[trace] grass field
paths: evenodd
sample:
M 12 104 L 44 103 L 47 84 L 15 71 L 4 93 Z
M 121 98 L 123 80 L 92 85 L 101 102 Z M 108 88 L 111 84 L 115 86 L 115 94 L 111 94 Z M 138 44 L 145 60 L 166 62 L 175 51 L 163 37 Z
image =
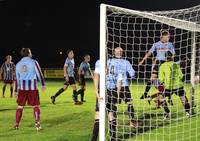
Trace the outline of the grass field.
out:
M 71 94 L 72 92 L 71 88 L 67 91 L 62 94 L 57 100 L 57 104 L 53 106 L 50 102 L 50 96 L 56 92 L 58 88 L 62 87 L 63 82 L 47 82 L 46 91 L 40 94 L 41 104 L 41 121 L 43 129 L 39 132 L 35 131 L 34 124 L 33 112 L 31 108 L 27 106 L 25 108 L 20 128 L 21 129 L 17 131 L 12 128 L 14 124 L 15 116 L 16 103 L 14 98 L 9 98 L 9 90 L 7 87 L 7 98 L 4 99 L 0 98 L 0 141 L 89 141 L 92 131 L 94 119 L 94 113 L 95 101 L 94 90 L 93 86 L 91 82 L 87 83 L 86 98 L 87 102 L 80 106 L 74 106 L 72 100 Z M 131 89 L 134 100 L 135 112 L 139 122 L 139 127 L 136 129 L 130 129 L 128 125 L 128 121 L 123 119 L 129 119 L 125 114 L 125 116 L 121 115 L 122 111 L 126 111 L 126 105 L 123 104 L 119 106 L 119 126 L 118 135 L 120 138 L 125 140 L 130 137 L 132 138 L 128 140 L 141 140 L 148 141 L 159 140 L 165 141 L 169 140 L 192 141 L 200 141 L 200 119 L 198 115 L 196 115 L 189 119 L 185 118 L 185 114 L 181 103 L 179 99 L 175 95 L 173 96 L 174 106 L 170 108 L 172 112 L 172 119 L 168 121 L 163 121 L 163 109 L 155 110 L 153 105 L 149 106 L 146 101 L 139 100 L 139 96 L 141 96 L 143 89 L 143 85 L 139 86 L 133 85 Z M 200 113 L 199 107 L 200 101 L 200 91 L 197 89 L 196 102 L 196 113 Z M 186 90 L 189 98 L 189 85 L 186 85 Z M 151 93 L 155 90 L 152 88 Z M 0 85 L 0 90 L 2 87 Z

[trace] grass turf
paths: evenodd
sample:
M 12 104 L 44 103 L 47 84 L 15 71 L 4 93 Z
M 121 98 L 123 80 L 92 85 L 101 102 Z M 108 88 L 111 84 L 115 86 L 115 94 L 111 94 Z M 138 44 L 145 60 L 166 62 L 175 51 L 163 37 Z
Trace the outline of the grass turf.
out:
M 34 127 L 34 121 L 32 108 L 28 106 L 25 107 L 19 131 L 13 130 L 15 118 L 16 101 L 15 98 L 9 98 L 9 86 L 7 89 L 6 98 L 0 98 L 0 141 L 70 141 L 88 141 L 91 136 L 94 120 L 94 114 L 95 100 L 93 84 L 91 82 L 87 83 L 86 98 L 87 102 L 80 106 L 74 106 L 72 99 L 72 89 L 65 91 L 61 96 L 57 98 L 56 105 L 52 105 L 50 101 L 50 96 L 53 94 L 62 86 L 63 82 L 47 82 L 46 90 L 45 93 L 40 93 L 41 107 L 41 121 L 43 130 L 37 132 Z M 163 140 L 165 141 L 169 140 L 198 141 L 200 137 L 200 118 L 196 115 L 189 119 L 185 118 L 183 107 L 178 97 L 173 96 L 174 106 L 170 108 L 172 112 L 172 119 L 168 121 L 163 121 L 163 109 L 154 110 L 155 103 L 149 106 L 146 100 L 141 100 L 139 99 L 144 89 L 144 85 L 137 86 L 132 84 L 131 90 L 134 101 L 135 112 L 139 122 L 139 127 L 136 129 L 130 129 L 128 125 L 128 115 L 126 115 L 126 104 L 119 105 L 119 121 L 118 138 L 126 140 L 145 140 L 143 141 L 152 140 L 159 141 Z M 196 113 L 199 113 L 200 95 L 196 96 Z M 189 84 L 185 88 L 189 98 Z M 152 89 L 150 93 L 154 93 L 155 89 Z M 197 94 L 200 92 L 198 88 Z M 0 84 L 0 90 L 2 87 Z M 121 113 L 125 112 L 125 114 Z

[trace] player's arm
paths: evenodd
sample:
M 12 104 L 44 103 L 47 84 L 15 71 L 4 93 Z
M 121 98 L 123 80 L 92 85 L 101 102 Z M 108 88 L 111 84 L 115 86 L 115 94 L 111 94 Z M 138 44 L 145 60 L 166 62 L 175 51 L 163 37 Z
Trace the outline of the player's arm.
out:
M 93 79 L 95 90 L 95 94 L 97 99 L 100 99 L 99 92 L 99 87 L 100 75 L 98 73 L 94 73 L 94 78 Z
M 63 69 L 64 73 L 64 78 L 65 76 L 66 81 L 69 81 L 69 79 L 67 71 L 68 66 L 65 62 Z
M 146 59 L 150 57 L 155 50 L 155 46 L 154 43 L 150 50 L 146 53 L 144 57 L 139 63 L 139 65 L 142 65 Z
M 42 86 L 42 91 L 44 91 L 45 87 L 45 83 L 44 79 L 40 66 L 36 60 L 35 63 L 35 69 L 37 76 L 37 77 L 39 80 Z
M 183 80 L 184 75 L 183 75 L 180 65 L 177 64 L 178 68 L 177 70 L 178 72 L 177 71 L 178 77 L 181 81 L 182 80 Z
M 125 66 L 127 66 L 127 70 L 129 75 L 131 78 L 132 79 L 136 78 L 135 77 L 135 71 L 129 61 L 127 61 L 127 65 Z
M 3 64 L 0 69 L 0 80 L 4 79 L 3 78 L 3 70 L 4 64 Z
M 13 72 L 14 80 L 16 80 L 16 72 L 15 74 L 16 70 L 16 67 L 14 63 L 13 66 Z
M 118 75 L 117 88 L 117 92 L 119 96 L 121 91 L 122 85 L 122 74 L 121 73 L 119 74 Z
M 91 75 L 92 79 L 94 79 L 94 76 L 90 66 L 89 67 L 89 71 Z
M 161 84 L 164 83 L 165 77 L 164 68 L 162 64 L 159 69 L 159 73 L 158 77 Z
M 173 55 L 172 58 L 174 58 L 176 53 L 175 52 L 175 48 L 173 44 L 171 42 L 170 44 L 170 51 Z
M 16 78 L 15 85 L 15 97 L 19 96 L 18 95 L 19 83 L 19 73 L 18 69 L 16 69 L 15 74 Z

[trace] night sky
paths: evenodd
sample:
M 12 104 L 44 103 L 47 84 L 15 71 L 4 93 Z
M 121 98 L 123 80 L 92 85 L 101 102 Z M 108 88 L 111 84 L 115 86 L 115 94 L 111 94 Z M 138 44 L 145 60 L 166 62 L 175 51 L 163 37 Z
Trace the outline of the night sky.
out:
M 122 7 L 139 10 L 165 10 L 185 8 L 194 6 L 200 4 L 200 0 L 134 0 L 130 1 L 122 0 L 124 1 L 114 0 L 107 1 L 85 0 L 72 0 L 74 1 L 66 0 L 51 0 L 47 1 L 43 0 L 38 1 L 34 0 L 18 0 L 14 1 L 4 0 L 0 0 L 0 63 L 4 61 L 5 56 L 9 54 L 13 55 L 13 61 L 16 63 L 20 58 L 19 52 L 22 47 L 27 47 L 31 48 L 34 55 L 34 58 L 38 60 L 42 68 L 59 68 L 63 66 L 65 54 L 61 55 L 58 53 L 65 52 L 69 49 L 73 49 L 75 52 L 75 57 L 77 64 L 79 64 L 83 55 L 87 53 L 91 54 L 92 59 L 91 63 L 92 67 L 98 58 L 99 52 L 99 6 L 101 2 Z

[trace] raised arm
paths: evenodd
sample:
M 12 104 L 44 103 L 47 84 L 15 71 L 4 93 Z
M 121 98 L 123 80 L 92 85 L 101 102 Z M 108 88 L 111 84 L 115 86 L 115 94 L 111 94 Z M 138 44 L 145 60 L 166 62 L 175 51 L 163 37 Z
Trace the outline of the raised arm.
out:
M 151 55 L 155 50 L 155 44 L 153 44 L 153 45 L 149 51 L 147 52 L 143 58 L 139 63 L 139 65 L 142 65 L 147 58 L 151 56 Z

